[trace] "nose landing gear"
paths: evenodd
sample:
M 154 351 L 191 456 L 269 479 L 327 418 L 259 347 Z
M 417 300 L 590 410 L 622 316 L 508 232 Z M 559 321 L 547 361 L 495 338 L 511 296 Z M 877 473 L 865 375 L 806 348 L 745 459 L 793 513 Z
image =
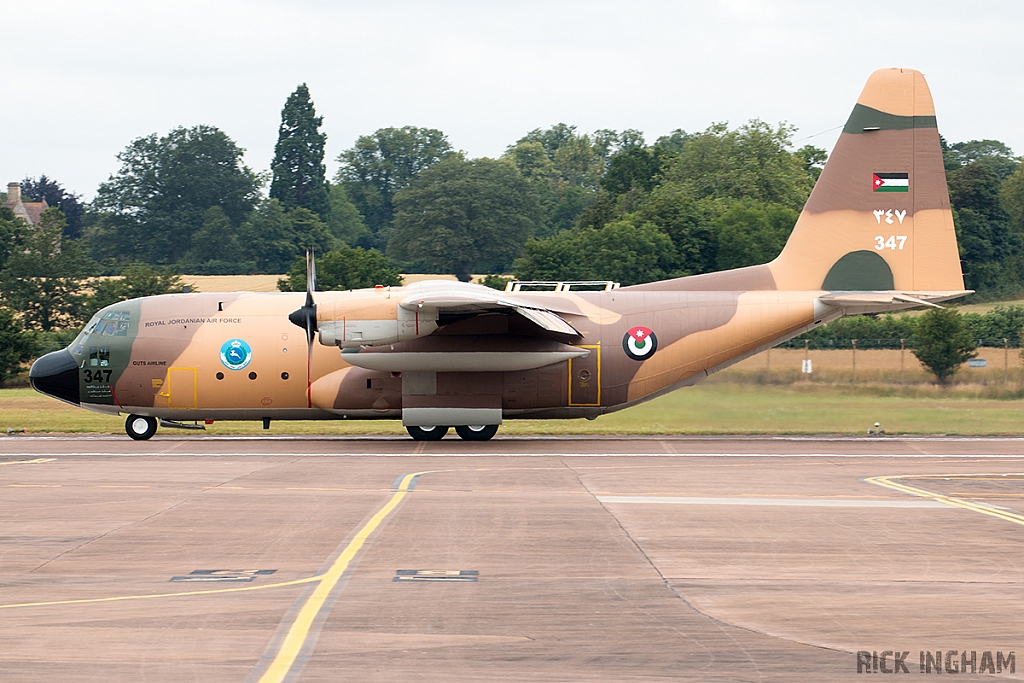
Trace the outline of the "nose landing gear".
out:
M 156 418 L 147 416 L 129 415 L 126 420 L 125 427 L 126 433 L 134 440 L 148 440 L 156 433 L 158 424 Z

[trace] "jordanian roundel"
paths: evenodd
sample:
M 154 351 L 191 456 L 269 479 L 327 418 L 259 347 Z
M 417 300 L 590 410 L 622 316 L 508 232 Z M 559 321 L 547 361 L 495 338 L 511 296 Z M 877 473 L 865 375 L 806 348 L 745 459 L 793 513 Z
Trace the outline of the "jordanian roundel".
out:
M 628 357 L 634 360 L 644 360 L 652 356 L 655 352 L 657 348 L 657 338 L 655 334 L 651 329 L 641 326 L 637 326 L 628 330 L 623 339 L 623 347 L 625 352 Z

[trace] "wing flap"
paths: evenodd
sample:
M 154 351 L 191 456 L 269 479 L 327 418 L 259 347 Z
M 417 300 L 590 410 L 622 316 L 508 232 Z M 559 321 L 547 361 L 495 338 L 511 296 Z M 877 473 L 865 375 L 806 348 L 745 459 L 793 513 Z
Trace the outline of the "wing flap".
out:
M 518 307 L 513 308 L 520 315 L 529 320 L 543 329 L 553 332 L 573 336 L 580 336 L 579 332 L 571 325 L 559 316 L 551 311 Z

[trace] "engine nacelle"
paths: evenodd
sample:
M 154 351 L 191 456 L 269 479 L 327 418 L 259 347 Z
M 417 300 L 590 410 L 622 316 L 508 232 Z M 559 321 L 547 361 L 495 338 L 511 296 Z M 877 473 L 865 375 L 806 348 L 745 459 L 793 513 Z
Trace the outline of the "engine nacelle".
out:
M 429 335 L 438 328 L 436 311 L 428 311 L 421 309 L 411 311 L 399 306 L 394 306 L 395 319 L 350 319 L 344 316 L 339 319 L 317 321 L 317 327 L 321 344 L 329 346 L 338 346 L 342 348 L 354 348 L 380 346 L 410 340 Z

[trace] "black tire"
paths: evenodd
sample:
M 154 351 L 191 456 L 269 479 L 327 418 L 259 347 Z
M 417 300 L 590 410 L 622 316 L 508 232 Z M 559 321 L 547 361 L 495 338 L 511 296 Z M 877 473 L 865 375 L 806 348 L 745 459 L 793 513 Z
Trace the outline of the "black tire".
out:
M 484 425 L 482 426 L 458 426 L 455 428 L 457 433 L 463 440 L 472 441 L 486 441 L 491 439 L 496 433 L 498 429 L 498 425 Z
M 134 440 L 148 440 L 156 433 L 158 424 L 157 419 L 153 417 L 133 415 L 129 415 L 126 420 L 125 427 L 126 433 Z
M 450 427 L 440 426 L 407 426 L 406 428 L 411 437 L 415 440 L 420 441 L 440 441 L 448 432 Z

